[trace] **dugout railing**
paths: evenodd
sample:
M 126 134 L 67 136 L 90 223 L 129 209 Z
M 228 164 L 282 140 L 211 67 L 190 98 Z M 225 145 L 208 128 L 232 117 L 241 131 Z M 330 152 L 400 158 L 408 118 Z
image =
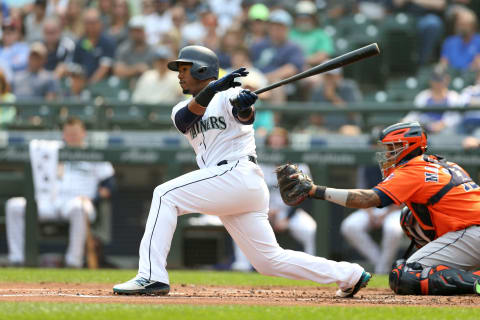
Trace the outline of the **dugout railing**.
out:
M 351 188 L 355 185 L 350 185 L 351 173 L 356 166 L 375 163 L 373 150 L 367 149 L 346 150 L 342 149 L 322 148 L 300 151 L 288 148 L 281 151 L 259 148 L 258 155 L 260 161 L 266 163 L 281 163 L 288 162 L 309 164 L 316 183 L 337 187 Z M 61 161 L 110 161 L 116 166 L 131 167 L 166 166 L 165 175 L 158 183 L 173 178 L 194 167 L 194 155 L 190 149 L 168 148 L 157 149 L 145 148 L 109 148 L 105 149 L 62 149 L 59 156 Z M 28 203 L 33 204 L 33 184 L 31 178 L 31 168 L 29 164 L 29 156 L 27 147 L 1 147 L 0 152 L 0 166 L 2 170 L 17 171 L 22 173 L 24 177 L 23 191 Z M 332 228 L 330 219 L 338 219 L 335 215 L 329 214 L 335 210 L 336 205 L 321 201 L 314 201 L 313 215 L 318 224 L 317 239 L 317 255 L 331 257 L 331 234 L 339 231 Z M 26 216 L 26 261 L 28 266 L 36 266 L 38 262 L 38 224 L 34 205 L 28 205 Z M 439 148 L 433 148 L 430 152 L 442 154 L 450 160 L 458 163 L 466 168 L 474 178 L 478 180 L 480 164 L 480 150 L 463 151 L 443 150 Z M 183 266 L 182 255 L 182 229 L 185 225 L 181 218 L 175 233 L 168 261 L 170 266 L 179 267 Z M 8 180 L 0 192 L 7 192 Z

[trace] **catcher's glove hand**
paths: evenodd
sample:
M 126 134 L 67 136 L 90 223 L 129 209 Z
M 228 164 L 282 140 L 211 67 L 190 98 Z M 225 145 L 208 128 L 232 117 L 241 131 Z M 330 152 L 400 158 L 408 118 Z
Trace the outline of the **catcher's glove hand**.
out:
M 303 201 L 309 196 L 309 191 L 313 188 L 313 183 L 311 179 L 300 170 L 299 170 L 297 166 L 292 164 L 286 164 L 277 167 L 276 169 L 277 179 L 280 191 L 281 196 L 285 204 L 292 206 L 295 206 L 299 204 Z

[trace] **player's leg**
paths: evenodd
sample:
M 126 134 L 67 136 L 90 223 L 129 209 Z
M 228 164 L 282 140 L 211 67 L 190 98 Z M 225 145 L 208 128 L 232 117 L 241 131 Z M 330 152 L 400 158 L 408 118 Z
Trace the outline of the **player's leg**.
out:
M 79 268 L 83 267 L 84 262 L 86 238 L 87 236 L 87 221 L 92 222 L 95 218 L 95 209 L 90 199 L 82 197 L 77 197 L 64 204 L 60 209 L 61 214 L 63 219 L 69 221 L 69 241 L 65 257 L 65 265 L 68 267 Z
M 296 211 L 292 218 L 289 221 L 289 230 L 293 238 L 300 242 L 304 248 L 304 252 L 312 255 L 316 255 L 316 235 L 317 225 L 315 221 L 307 212 L 300 208 L 296 210 Z
M 381 253 L 375 266 L 375 273 L 380 274 L 387 274 L 390 272 L 392 264 L 394 260 L 401 242 L 403 235 L 404 234 L 399 222 L 400 220 L 400 210 L 397 210 L 390 213 L 384 220 L 382 228 L 382 232 Z
M 189 213 L 206 213 L 215 215 L 230 214 L 235 214 L 267 208 L 268 200 L 268 190 L 262 178 L 260 170 L 252 163 L 246 160 L 229 163 L 225 165 L 205 168 L 188 173 L 160 185 L 154 191 L 152 201 L 144 235 L 140 245 L 140 254 L 138 278 L 142 278 L 141 286 L 152 282 L 156 282 L 168 285 L 169 281 L 166 266 L 166 260 L 177 221 L 177 216 Z M 114 291 L 120 293 L 137 293 L 136 289 L 130 290 L 126 283 L 114 287 Z M 244 175 L 249 174 L 248 182 Z
M 234 259 L 235 259 L 231 267 L 232 270 L 237 271 L 243 271 L 247 272 L 251 270 L 252 266 L 251 266 L 250 262 L 246 256 L 235 242 L 233 242 Z
M 25 236 L 25 219 L 26 199 L 22 197 L 15 197 L 7 200 L 5 209 L 6 213 L 6 231 L 8 247 L 9 252 L 8 257 L 9 263 L 13 265 L 23 265 L 25 260 L 24 254 Z
M 351 246 L 363 255 L 371 264 L 375 265 L 380 254 L 380 250 L 378 245 L 371 237 L 368 232 L 371 230 L 370 220 L 368 214 L 365 210 L 362 209 L 355 211 L 342 221 L 340 229 L 341 233 Z M 372 209 L 376 211 L 380 209 Z
M 257 213 L 250 213 L 231 216 L 224 216 L 220 217 L 226 228 L 229 233 L 248 258 L 257 271 L 263 274 L 273 276 L 279 276 L 287 278 L 311 280 L 321 284 L 332 283 L 337 283 L 341 289 L 346 290 L 355 286 L 359 281 L 364 271 L 362 267 L 357 264 L 345 262 L 337 262 L 314 256 L 301 252 L 283 249 L 278 245 L 273 231 L 268 221 L 267 214 L 262 212 Z
M 444 295 L 468 293 L 474 293 L 474 281 L 480 279 L 480 226 L 472 226 L 465 229 L 448 233 L 429 243 L 415 252 L 407 261 L 399 261 L 390 274 L 390 286 L 397 294 L 433 294 Z

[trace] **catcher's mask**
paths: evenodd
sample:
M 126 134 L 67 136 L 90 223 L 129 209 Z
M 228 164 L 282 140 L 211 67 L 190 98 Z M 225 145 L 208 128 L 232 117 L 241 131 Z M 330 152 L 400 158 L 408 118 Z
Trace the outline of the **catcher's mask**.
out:
M 389 126 L 380 133 L 379 146 L 383 149 L 375 154 L 381 170 L 383 178 L 388 177 L 396 166 L 424 153 L 427 149 L 427 138 L 426 134 L 418 122 L 410 122 L 406 123 L 399 123 Z

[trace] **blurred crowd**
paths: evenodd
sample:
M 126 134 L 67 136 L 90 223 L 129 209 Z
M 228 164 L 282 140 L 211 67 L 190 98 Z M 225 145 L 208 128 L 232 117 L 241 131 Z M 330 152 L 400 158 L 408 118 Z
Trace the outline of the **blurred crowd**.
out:
M 304 0 L 300 1 L 270 0 L 258 1 L 244 0 L 0 0 L 1 34 L 0 61 L 0 101 L 5 102 L 44 99 L 50 101 L 89 101 L 113 86 L 124 88 L 123 95 L 115 96 L 120 100 L 131 100 L 136 103 L 172 104 L 183 98 L 176 75 L 167 69 L 166 62 L 177 55 L 179 49 L 186 45 L 197 44 L 209 47 L 217 53 L 223 72 L 246 65 L 251 73 L 243 82 L 244 87 L 256 89 L 307 69 L 343 52 L 341 39 L 335 37 L 335 28 L 347 22 L 372 21 L 372 29 L 367 29 L 367 33 L 374 34 L 374 27 L 393 17 L 399 21 L 408 17 L 414 21 L 415 39 L 415 52 L 400 52 L 403 56 L 412 55 L 415 70 L 428 70 L 428 81 L 412 102 L 419 108 L 434 106 L 463 106 L 478 105 L 480 101 L 480 34 L 476 33 L 480 0 Z M 346 108 L 368 100 L 370 87 L 366 87 L 358 77 L 352 77 L 344 70 L 339 69 L 282 87 L 260 96 L 261 100 L 273 104 L 284 104 L 289 101 L 323 103 L 334 108 Z M 480 112 L 454 113 L 421 111 L 407 114 L 407 119 L 424 122 L 429 132 L 452 130 L 471 135 L 480 124 Z M 306 133 L 336 132 L 353 135 L 361 133 L 358 113 L 333 113 L 328 115 L 313 114 L 296 120 L 293 130 Z M 266 111 L 259 112 L 255 126 L 260 135 L 269 133 L 274 127 L 285 126 L 292 118 Z M 451 84 L 452 69 L 458 75 L 468 74 L 473 79 L 469 86 L 453 88 Z M 0 122 L 7 123 L 14 115 L 9 108 L 1 107 Z M 383 89 L 381 84 L 373 90 Z

